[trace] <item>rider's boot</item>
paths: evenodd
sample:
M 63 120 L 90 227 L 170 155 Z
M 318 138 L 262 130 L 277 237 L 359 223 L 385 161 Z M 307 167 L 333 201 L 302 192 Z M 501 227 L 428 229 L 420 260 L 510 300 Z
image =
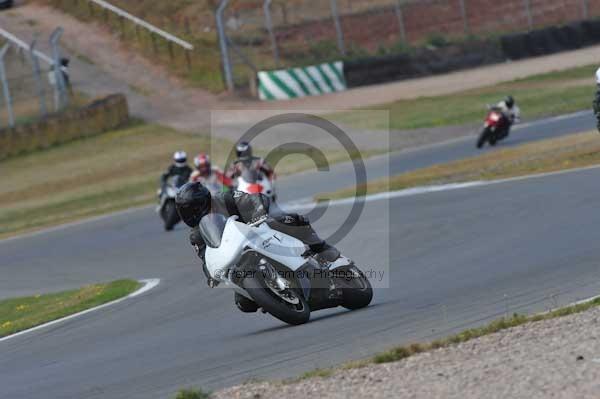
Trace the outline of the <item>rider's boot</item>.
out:
M 298 239 L 308 246 L 312 252 L 316 254 L 319 261 L 326 263 L 333 262 L 340 257 L 340 252 L 334 247 L 322 240 L 314 230 L 307 219 L 301 215 L 293 214 L 285 214 L 277 217 L 268 224 L 274 229 L 282 232 Z

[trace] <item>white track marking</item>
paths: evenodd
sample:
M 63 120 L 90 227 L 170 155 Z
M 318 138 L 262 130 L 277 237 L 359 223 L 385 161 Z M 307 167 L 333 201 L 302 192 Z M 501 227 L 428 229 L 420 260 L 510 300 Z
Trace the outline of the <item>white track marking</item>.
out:
M 143 286 L 134 292 L 124 297 L 74 314 L 39 325 L 7 336 L 0 339 L 1 342 L 41 329 L 69 320 L 100 309 L 115 305 L 128 299 L 136 297 L 145 293 L 156 287 L 160 283 L 160 279 L 146 279 L 138 281 L 144 284 Z
M 600 294 L 595 296 L 585 299 L 574 302 L 562 307 L 557 307 L 556 309 L 552 309 L 542 312 L 534 314 L 534 316 L 537 315 L 545 315 L 559 310 L 565 308 L 573 307 L 574 306 L 587 304 L 600 298 Z
M 579 305 L 586 304 L 600 298 L 600 295 L 598 295 L 585 299 L 575 302 L 567 306 L 567 307 L 571 306 L 575 306 Z
M 0 240 L 0 245 L 3 243 L 44 234 L 84 224 L 95 222 L 113 217 L 130 213 L 152 207 L 154 205 L 145 205 L 137 207 L 80 220 L 28 233 L 7 238 Z M 370 157 L 369 160 L 377 160 L 381 158 L 388 158 L 393 155 L 411 153 L 458 143 L 459 142 L 472 140 L 474 136 L 464 136 L 440 142 L 401 150 L 391 153 Z M 542 125 L 589 114 L 591 115 L 591 111 L 580 111 L 573 113 L 539 120 L 517 125 L 511 129 L 514 132 L 531 126 Z M 300 201 L 292 203 L 288 205 L 288 209 L 306 209 L 314 206 L 314 204 L 307 202 Z M 297 173 L 297 175 L 312 173 L 309 171 Z M 430 190 L 428 191 L 422 191 L 424 193 L 444 190 Z M 491 182 L 481 182 L 489 184 Z
M 369 202 L 426 194 L 431 193 L 486 186 L 540 178 L 573 173 L 581 172 L 589 170 L 600 169 L 600 164 L 586 167 L 564 170 L 560 171 L 529 175 L 503 179 L 484 181 L 474 181 L 441 185 L 416 187 L 397 191 L 385 192 L 370 195 L 360 198 L 356 198 L 352 197 L 328 202 L 318 203 L 309 200 L 289 203 L 281 206 L 286 210 L 302 210 L 317 207 L 325 207 L 351 205 L 356 201 Z

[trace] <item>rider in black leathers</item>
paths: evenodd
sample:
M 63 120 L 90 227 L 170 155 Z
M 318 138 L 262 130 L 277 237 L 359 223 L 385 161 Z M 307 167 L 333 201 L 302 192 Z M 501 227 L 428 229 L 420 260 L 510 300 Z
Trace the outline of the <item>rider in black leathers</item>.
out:
M 176 151 L 173 156 L 173 163 L 169 167 L 166 172 L 161 175 L 161 186 L 163 187 L 169 177 L 180 175 L 186 181 L 188 181 L 193 171 L 187 163 L 187 154 L 183 151 Z
M 198 227 L 200 220 L 210 212 L 223 214 L 227 217 L 235 215 L 239 217 L 239 221 L 246 223 L 251 223 L 268 215 L 268 225 L 274 229 L 297 238 L 307 245 L 320 259 L 326 262 L 334 262 L 340 255 L 339 251 L 322 240 L 313 229 L 308 220 L 301 215 L 293 213 L 285 213 L 271 204 L 269 198 L 261 194 L 249 194 L 238 191 L 231 191 L 212 195 L 201 183 L 191 182 L 183 186 L 179 191 L 176 198 L 176 205 L 179 213 L 185 223 L 192 228 L 190 236 L 190 242 L 195 248 L 199 256 L 203 261 L 206 246 Z M 215 284 L 205 270 L 209 285 Z

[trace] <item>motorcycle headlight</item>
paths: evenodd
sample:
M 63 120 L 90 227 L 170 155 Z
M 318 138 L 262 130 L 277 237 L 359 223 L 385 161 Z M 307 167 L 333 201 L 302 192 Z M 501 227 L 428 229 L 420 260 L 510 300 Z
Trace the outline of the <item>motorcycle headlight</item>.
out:
M 500 114 L 496 113 L 492 113 L 490 116 L 490 119 L 495 122 L 498 122 L 501 118 Z

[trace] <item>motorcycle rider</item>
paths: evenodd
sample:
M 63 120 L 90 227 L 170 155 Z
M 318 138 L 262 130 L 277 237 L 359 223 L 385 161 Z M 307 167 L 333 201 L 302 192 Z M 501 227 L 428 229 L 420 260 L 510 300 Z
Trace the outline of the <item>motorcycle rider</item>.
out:
M 243 141 L 236 144 L 236 152 L 237 158 L 227 169 L 226 176 L 233 181 L 242 174 L 243 168 L 255 169 L 261 172 L 270 180 L 272 180 L 275 174 L 273 168 L 262 158 L 253 156 L 252 146 L 247 142 Z
M 187 161 L 187 154 L 183 151 L 176 151 L 173 155 L 173 164 L 171 164 L 166 172 L 161 175 L 161 190 L 163 189 L 166 183 L 167 179 L 173 176 L 182 176 L 185 181 L 189 180 L 192 173 L 192 169 L 188 166 Z
M 269 199 L 262 194 L 249 194 L 238 191 L 221 192 L 211 195 L 210 191 L 199 182 L 190 182 L 181 187 L 176 197 L 176 207 L 183 221 L 191 228 L 190 242 L 203 262 L 206 246 L 199 229 L 200 220 L 209 213 L 219 213 L 227 217 L 235 215 L 239 217 L 238 221 L 245 223 L 251 223 L 269 215 L 268 223 L 271 228 L 294 237 L 298 239 L 308 246 L 311 252 L 315 254 L 318 261 L 323 263 L 332 262 L 339 258 L 340 252 L 334 247 L 328 244 L 318 236 L 306 218 L 298 214 L 286 213 L 271 205 Z M 212 279 L 204 264 L 203 269 L 207 277 L 209 286 L 214 287 L 219 283 Z
M 215 185 L 215 184 L 231 188 L 232 184 L 232 180 L 227 177 L 218 167 L 212 165 L 209 155 L 200 152 L 194 159 L 195 170 L 193 172 L 190 177 L 190 181 L 203 183 L 205 185 Z
M 597 120 L 597 128 L 600 132 L 600 68 L 599 68 L 596 73 L 596 77 L 597 89 L 596 96 L 593 102 L 593 108 L 594 114 Z
M 506 137 L 509 133 L 511 128 L 514 123 L 520 123 L 520 110 L 518 106 L 517 106 L 513 97 L 509 95 L 506 98 L 495 105 L 494 108 L 498 108 L 500 111 L 509 122 L 508 126 L 506 130 L 502 136 L 502 138 Z

